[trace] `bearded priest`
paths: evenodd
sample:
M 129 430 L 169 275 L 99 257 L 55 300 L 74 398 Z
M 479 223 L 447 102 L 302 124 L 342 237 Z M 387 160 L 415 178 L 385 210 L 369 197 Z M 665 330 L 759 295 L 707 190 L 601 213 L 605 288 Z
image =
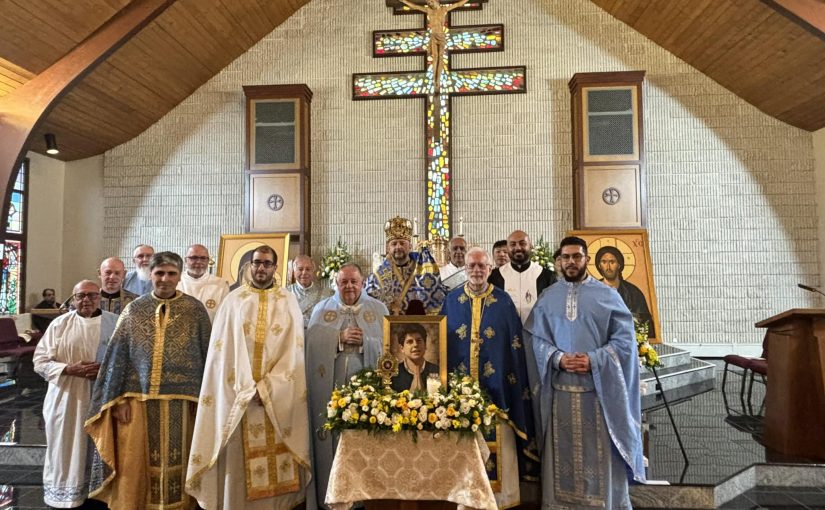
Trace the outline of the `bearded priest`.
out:
M 465 265 L 468 281 L 447 296 L 442 312 L 447 318 L 448 342 L 448 369 L 467 373 L 477 380 L 495 405 L 502 410 L 500 426 L 487 439 L 488 443 L 497 445 L 491 450 L 498 453 L 487 461 L 487 470 L 499 508 L 507 508 L 520 504 L 522 498 L 520 482 L 532 485 L 528 499 L 537 499 L 537 483 L 541 472 L 535 435 L 535 426 L 527 373 L 526 359 L 521 338 L 522 326 L 516 307 L 508 294 L 487 281 L 491 271 L 491 261 L 486 251 L 475 246 L 466 253 Z
M 441 307 L 446 293 L 439 275 L 439 269 L 428 249 L 423 246 L 419 252 L 412 252 L 413 225 L 407 218 L 395 217 L 385 224 L 386 241 L 385 245 L 386 255 L 384 260 L 369 278 L 366 288 L 368 294 L 384 303 L 392 315 L 405 315 L 412 300 L 421 302 L 427 314 L 436 314 Z
M 252 280 L 227 295 L 215 315 L 187 473 L 186 491 L 197 499 L 201 507 L 210 510 L 289 510 L 307 500 L 306 508 L 315 508 L 315 492 L 310 489 L 309 422 L 307 414 L 303 319 L 296 298 L 275 283 L 274 276 L 277 269 L 277 255 L 271 247 L 263 245 L 253 251 L 251 263 Z

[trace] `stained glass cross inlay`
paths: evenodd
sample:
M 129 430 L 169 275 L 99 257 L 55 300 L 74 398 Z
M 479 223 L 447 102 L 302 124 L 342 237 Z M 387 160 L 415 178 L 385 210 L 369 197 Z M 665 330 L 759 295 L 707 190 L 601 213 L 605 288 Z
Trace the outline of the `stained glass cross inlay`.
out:
M 429 15 L 425 15 L 424 29 L 373 32 L 373 56 L 377 58 L 411 56 L 425 56 L 425 67 L 423 71 L 353 74 L 353 100 L 425 98 L 426 103 L 426 198 L 426 232 L 431 236 L 451 237 L 451 195 L 453 180 L 450 149 L 451 133 L 451 100 L 452 96 L 521 93 L 526 93 L 526 70 L 525 66 L 453 69 L 451 65 L 451 55 L 462 53 L 504 51 L 504 29 L 502 25 L 451 26 L 449 13 L 444 22 L 445 45 L 443 50 L 441 68 L 435 67 L 430 43 L 431 35 Z M 387 5 L 394 9 L 394 14 L 422 14 L 403 5 L 397 0 L 387 0 Z M 463 4 L 454 10 L 482 10 L 486 0 L 478 0 Z M 458 2 L 442 0 L 444 7 Z

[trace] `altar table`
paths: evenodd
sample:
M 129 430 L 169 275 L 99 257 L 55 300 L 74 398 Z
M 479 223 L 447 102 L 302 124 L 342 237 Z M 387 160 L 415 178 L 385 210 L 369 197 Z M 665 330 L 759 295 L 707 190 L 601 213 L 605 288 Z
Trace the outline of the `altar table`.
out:
M 496 510 L 496 501 L 484 465 L 489 453 L 482 436 L 464 436 L 454 433 L 441 433 L 437 438 L 430 432 L 419 432 L 416 442 L 410 432 L 374 434 L 358 430 L 349 430 L 341 433 L 331 472 L 325 502 L 333 510 L 347 510 L 356 502 L 374 500 L 427 501 L 447 501 L 457 504 L 459 510 L 468 509 Z

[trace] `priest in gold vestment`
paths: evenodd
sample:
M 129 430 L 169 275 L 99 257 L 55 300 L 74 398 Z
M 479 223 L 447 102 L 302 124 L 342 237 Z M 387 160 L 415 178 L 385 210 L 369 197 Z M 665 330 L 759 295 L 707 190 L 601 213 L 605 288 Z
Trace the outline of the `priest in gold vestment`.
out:
M 302 315 L 295 296 L 274 284 L 277 256 L 269 246 L 262 246 L 253 253 L 251 282 L 232 291 L 225 299 L 215 317 L 190 456 L 186 489 L 206 510 L 288 510 L 307 500 L 307 508 L 315 509 L 315 490 L 307 487 L 310 481 L 309 426 L 304 360 Z
M 153 290 L 130 303 L 121 314 L 102 361 L 85 426 L 97 449 L 92 462 L 90 497 L 104 501 L 114 510 L 142 510 L 148 508 L 163 510 L 193 509 L 196 503 L 183 492 L 188 452 L 210 333 L 210 321 L 206 310 L 196 298 L 175 291 L 182 269 L 182 260 L 176 253 L 162 252 L 154 255 L 149 266 Z

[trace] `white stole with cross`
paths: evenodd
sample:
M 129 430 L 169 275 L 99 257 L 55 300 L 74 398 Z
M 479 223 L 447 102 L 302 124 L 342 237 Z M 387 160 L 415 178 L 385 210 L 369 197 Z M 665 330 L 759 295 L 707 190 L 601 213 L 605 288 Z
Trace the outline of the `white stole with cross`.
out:
M 304 485 L 309 479 L 309 419 L 307 411 L 302 318 L 296 297 L 280 288 L 261 290 L 246 286 L 229 293 L 215 317 L 190 456 L 186 488 L 204 508 L 227 508 L 228 501 L 217 501 L 220 486 L 238 473 L 230 473 L 228 462 L 218 463 L 220 456 L 239 458 L 236 451 L 228 452 L 226 446 L 231 440 L 243 449 L 242 468 L 245 474 L 245 499 L 249 501 L 272 497 L 289 499 L 292 506 L 304 500 Z

